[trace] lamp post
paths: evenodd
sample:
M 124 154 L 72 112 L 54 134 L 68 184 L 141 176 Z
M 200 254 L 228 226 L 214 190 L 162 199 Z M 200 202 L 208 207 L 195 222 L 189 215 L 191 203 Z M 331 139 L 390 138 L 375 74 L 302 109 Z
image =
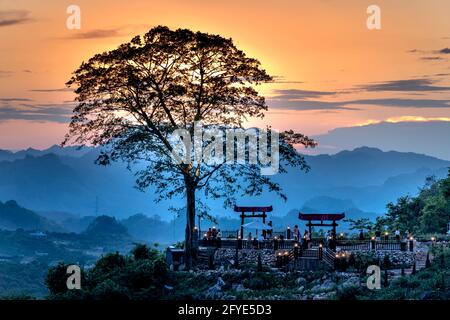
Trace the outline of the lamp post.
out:
M 375 241 L 376 238 L 372 236 L 371 239 L 371 250 L 374 251 L 375 251 L 376 247 L 376 242 L 375 244 L 376 239 Z
M 414 248 L 414 238 L 411 236 L 409 239 L 409 248 L 410 252 L 413 252 Z

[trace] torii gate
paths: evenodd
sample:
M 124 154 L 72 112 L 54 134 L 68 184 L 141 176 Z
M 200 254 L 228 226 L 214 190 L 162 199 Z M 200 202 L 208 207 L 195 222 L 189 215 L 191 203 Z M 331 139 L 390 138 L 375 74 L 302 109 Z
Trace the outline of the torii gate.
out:
M 305 214 L 300 212 L 299 215 L 299 219 L 302 220 L 307 221 L 309 222 L 305 225 L 309 228 L 309 234 L 312 235 L 312 226 L 324 226 L 332 227 L 334 233 L 336 236 L 336 227 L 339 225 L 335 222 L 342 219 L 345 217 L 345 213 L 333 214 L 320 214 L 316 213 L 312 214 Z M 324 225 L 324 221 L 332 221 L 332 223 L 325 224 Z M 316 222 L 311 222 L 313 221 L 318 221 Z
M 261 222 L 265 223 L 265 220 L 267 216 L 266 212 L 270 212 L 274 211 L 272 206 L 260 207 L 244 207 L 234 205 L 234 211 L 237 212 L 241 212 L 240 216 L 241 220 L 241 224 L 240 233 L 242 239 L 244 236 L 243 231 L 244 233 L 243 226 L 245 218 L 261 218 L 264 220 Z M 245 214 L 248 213 L 251 212 L 251 214 Z

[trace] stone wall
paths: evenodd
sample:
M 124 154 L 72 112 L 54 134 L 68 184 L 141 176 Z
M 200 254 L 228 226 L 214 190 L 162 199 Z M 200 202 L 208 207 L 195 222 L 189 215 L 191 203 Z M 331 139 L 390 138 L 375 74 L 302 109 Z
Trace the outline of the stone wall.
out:
M 271 267 L 275 266 L 276 259 L 275 255 L 274 250 L 270 249 L 259 249 L 261 250 L 253 249 L 239 249 L 238 252 L 238 261 L 239 265 L 250 264 L 256 264 L 258 259 L 258 255 L 261 254 L 261 258 L 262 264 L 266 266 Z M 228 248 L 220 248 L 215 251 L 214 257 L 214 261 L 216 265 L 233 265 L 235 261 L 236 250 Z

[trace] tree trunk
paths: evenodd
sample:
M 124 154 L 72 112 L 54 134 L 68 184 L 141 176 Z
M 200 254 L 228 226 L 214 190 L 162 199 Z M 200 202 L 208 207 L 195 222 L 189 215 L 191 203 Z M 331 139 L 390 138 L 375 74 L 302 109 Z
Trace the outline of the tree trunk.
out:
M 186 220 L 185 243 L 185 261 L 186 269 L 190 270 L 192 267 L 192 263 L 194 251 L 194 240 L 193 242 L 194 237 L 195 217 L 196 206 L 195 201 L 195 188 L 190 182 L 186 180 L 185 182 L 186 186 Z

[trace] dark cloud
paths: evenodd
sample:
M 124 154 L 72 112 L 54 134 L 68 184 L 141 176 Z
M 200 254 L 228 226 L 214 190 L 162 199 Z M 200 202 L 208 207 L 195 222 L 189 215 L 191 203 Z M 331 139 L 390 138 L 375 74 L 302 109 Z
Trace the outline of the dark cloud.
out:
M 33 101 L 33 100 L 25 98 L 18 98 L 14 97 L 12 98 L 0 98 L 0 102 L 7 102 L 5 103 L 12 102 L 26 102 Z
M 440 86 L 434 85 L 435 81 L 431 79 L 426 79 L 422 78 L 420 79 L 416 79 L 398 80 L 382 82 L 372 84 L 362 85 L 358 87 L 362 89 L 368 91 L 449 91 L 450 87 Z
M 37 92 L 73 92 L 73 89 L 69 88 L 59 88 L 55 89 L 34 89 L 28 91 Z
M 285 100 L 305 99 L 310 98 L 316 98 L 320 97 L 325 96 L 335 95 L 338 92 L 318 91 L 311 90 L 289 89 L 275 89 L 277 90 L 273 90 L 273 92 L 276 96 L 272 99 Z
M 83 32 L 79 32 L 72 34 L 67 38 L 71 39 L 92 39 L 107 38 L 120 36 L 119 29 L 96 29 L 91 31 Z
M 270 108 L 302 111 L 309 110 L 360 110 L 357 108 L 349 107 L 355 105 L 364 105 L 386 107 L 409 108 L 450 108 L 450 100 L 419 99 L 385 98 L 387 99 L 361 99 L 335 102 L 321 101 L 299 100 L 291 100 L 285 101 L 268 99 L 267 102 Z
M 438 56 L 424 56 L 426 57 L 422 57 L 419 59 L 424 60 L 432 61 L 441 60 L 445 60 L 442 57 Z
M 306 100 L 281 100 L 267 99 L 267 103 L 269 107 L 269 111 L 272 108 L 276 109 L 289 110 L 303 111 L 310 110 L 359 110 L 351 107 L 346 107 L 345 103 L 335 102 L 316 101 Z
M 12 10 L 8 11 L 2 10 L 0 12 L 0 27 L 5 27 L 24 23 L 29 21 L 32 19 L 29 17 L 30 13 L 31 12 L 24 10 Z
M 32 104 L 25 103 L 18 105 L 14 105 L 6 104 L 0 105 L 0 121 L 13 120 L 22 120 L 43 121 L 47 121 L 65 123 L 70 121 L 70 118 L 74 104 Z

